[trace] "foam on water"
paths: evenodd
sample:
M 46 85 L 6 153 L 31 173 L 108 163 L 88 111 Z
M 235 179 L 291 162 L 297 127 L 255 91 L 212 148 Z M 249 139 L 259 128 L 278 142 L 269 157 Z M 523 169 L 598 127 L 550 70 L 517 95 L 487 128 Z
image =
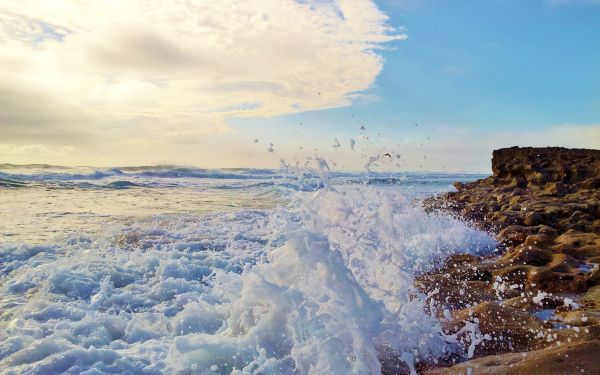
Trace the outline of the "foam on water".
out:
M 429 315 L 424 296 L 413 287 L 414 275 L 434 267 L 454 252 L 487 252 L 495 245 L 489 237 L 452 218 L 424 213 L 415 199 L 390 186 L 352 185 L 326 186 L 313 192 L 292 192 L 289 203 L 272 210 L 238 210 L 203 214 L 156 215 L 111 225 L 93 234 L 65 235 L 48 245 L 0 244 L 0 371 L 12 374 L 48 373 L 95 374 L 109 373 L 246 374 L 379 374 L 385 357 L 400 358 L 411 369 L 416 361 L 432 360 L 453 353 L 471 353 L 453 337 L 445 336 L 437 319 Z M 477 326 L 470 326 L 475 342 Z

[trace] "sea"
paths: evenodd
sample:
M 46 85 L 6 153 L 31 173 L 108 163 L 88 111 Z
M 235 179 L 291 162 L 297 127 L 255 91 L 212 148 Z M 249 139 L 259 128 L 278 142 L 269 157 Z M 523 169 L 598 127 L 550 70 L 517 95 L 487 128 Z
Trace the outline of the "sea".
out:
M 380 374 L 387 359 L 396 358 L 401 369 L 414 373 L 416 362 L 434 362 L 441 358 L 467 356 L 479 340 L 477 324 L 469 325 L 471 340 L 463 341 L 445 333 L 426 296 L 413 286 L 416 275 L 438 268 L 449 255 L 458 253 L 487 254 L 494 251 L 496 243 L 490 236 L 447 214 L 423 210 L 422 199 L 453 189 L 453 181 L 471 181 L 487 175 L 383 172 L 332 172 L 326 162 L 316 158 L 301 166 L 274 169 L 205 169 L 175 166 L 155 166 L 110 168 L 0 165 L 0 374 Z

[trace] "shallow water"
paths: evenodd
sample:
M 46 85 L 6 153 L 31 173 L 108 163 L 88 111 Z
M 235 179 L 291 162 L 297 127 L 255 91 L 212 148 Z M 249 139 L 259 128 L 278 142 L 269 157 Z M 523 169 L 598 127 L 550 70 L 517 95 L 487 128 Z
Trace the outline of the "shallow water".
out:
M 0 188 L 0 371 L 17 374 L 38 373 L 324 374 L 380 374 L 380 353 L 393 353 L 411 367 L 415 360 L 432 360 L 451 353 L 466 353 L 468 349 L 442 333 L 439 320 L 429 315 L 423 297 L 412 287 L 415 274 L 431 269 L 452 252 L 488 253 L 494 246 L 492 239 L 452 218 L 425 214 L 417 201 L 424 196 L 450 189 L 452 181 L 479 178 L 473 175 L 406 174 L 303 174 L 261 170 L 235 170 L 213 171 L 190 168 L 156 167 L 109 169 L 5 166 L 0 172 L 1 181 L 12 181 Z

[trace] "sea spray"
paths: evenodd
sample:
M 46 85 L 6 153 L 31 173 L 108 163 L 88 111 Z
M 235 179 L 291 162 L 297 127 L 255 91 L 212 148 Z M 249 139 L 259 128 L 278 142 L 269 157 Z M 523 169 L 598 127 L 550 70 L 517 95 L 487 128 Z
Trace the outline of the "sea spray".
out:
M 224 346 L 235 344 L 223 358 L 237 358 L 243 372 L 253 373 L 257 369 L 269 373 L 281 373 L 293 361 L 295 369 L 301 373 L 320 373 L 377 374 L 381 372 L 379 358 L 383 347 L 388 354 L 394 353 L 403 360 L 410 359 L 406 365 L 414 369 L 414 360 L 431 360 L 459 350 L 457 337 L 463 333 L 469 335 L 468 356 L 472 356 L 475 346 L 484 340 L 472 321 L 457 335 L 445 337 L 436 318 L 425 313 L 424 297 L 413 287 L 415 273 L 432 269 L 450 254 L 457 251 L 486 252 L 493 243 L 485 234 L 470 229 L 453 219 L 425 214 L 409 200 L 393 190 L 385 191 L 369 187 L 325 187 L 310 195 L 300 195 L 280 216 L 292 217 L 274 233 L 286 232 L 287 243 L 270 254 L 268 263 L 258 265 L 242 275 L 242 291 L 239 299 L 227 302 L 231 309 L 245 309 L 243 313 L 234 312 L 227 321 L 226 328 L 215 334 Z M 217 368 L 228 374 L 235 365 L 230 361 L 216 361 L 205 349 L 215 344 L 215 335 L 178 338 L 186 353 L 170 352 L 181 357 L 171 362 L 179 364 L 193 364 L 198 368 Z M 246 324 L 249 316 L 252 323 L 243 330 L 230 330 L 229 325 L 239 327 L 242 316 Z M 260 358 L 259 363 L 240 360 L 248 355 L 248 351 L 254 352 L 251 358 Z M 333 340 L 335 347 L 328 346 Z
M 430 314 L 426 297 L 413 287 L 414 275 L 434 268 L 449 255 L 458 252 L 483 253 L 494 244 L 486 234 L 471 229 L 455 219 L 423 213 L 418 200 L 392 185 L 338 184 L 326 171 L 322 160 L 314 159 L 308 172 L 295 175 L 279 186 L 287 201 L 276 209 L 235 211 L 204 214 L 155 215 L 108 226 L 96 233 L 64 235 L 48 245 L 0 244 L 2 264 L 0 370 L 13 373 L 81 373 L 92 369 L 98 373 L 297 374 L 378 374 L 390 358 L 412 370 L 418 361 L 434 361 L 451 353 L 467 355 L 482 338 L 478 336 L 475 322 L 463 334 L 473 338 L 463 347 L 457 337 L 443 334 L 439 320 Z M 322 175 L 317 185 L 308 176 Z

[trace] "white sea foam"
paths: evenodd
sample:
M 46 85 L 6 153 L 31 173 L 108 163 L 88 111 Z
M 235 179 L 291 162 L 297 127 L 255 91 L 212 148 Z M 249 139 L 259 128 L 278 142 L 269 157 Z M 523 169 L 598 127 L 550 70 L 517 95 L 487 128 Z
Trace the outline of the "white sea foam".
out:
M 348 185 L 323 188 L 312 193 L 295 192 L 290 203 L 275 210 L 246 210 L 198 215 L 165 215 L 136 219 L 129 223 L 112 225 L 92 235 L 64 236 L 51 245 L 0 245 L 0 371 L 14 374 L 45 373 L 68 373 L 293 374 L 379 374 L 383 356 L 397 356 L 412 369 L 415 361 L 430 360 L 450 353 L 472 351 L 443 334 L 438 319 L 428 315 L 424 297 L 413 286 L 414 274 L 432 269 L 452 252 L 486 252 L 495 244 L 486 234 L 471 229 L 455 219 L 423 213 L 419 204 L 393 187 Z

